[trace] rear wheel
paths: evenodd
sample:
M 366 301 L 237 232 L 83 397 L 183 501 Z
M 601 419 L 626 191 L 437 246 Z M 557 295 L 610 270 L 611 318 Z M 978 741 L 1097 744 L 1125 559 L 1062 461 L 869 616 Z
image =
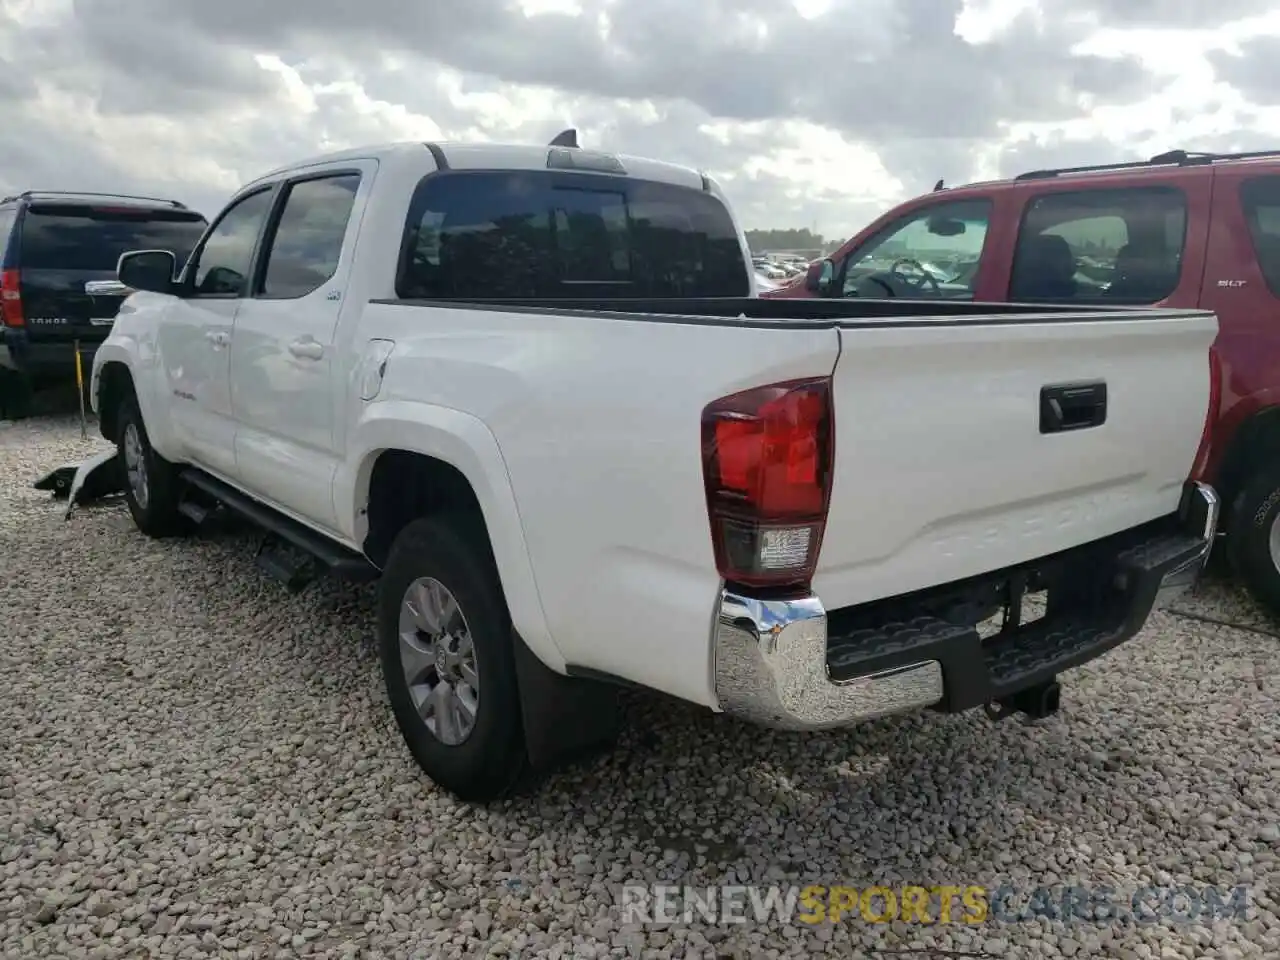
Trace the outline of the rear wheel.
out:
M 462 800 L 484 803 L 505 796 L 520 781 L 526 762 L 510 622 L 496 571 L 475 527 L 452 519 L 432 517 L 411 522 L 396 538 L 379 584 L 378 615 L 380 655 L 384 679 L 395 719 L 411 754 L 431 779 Z
M 177 468 L 158 454 L 151 446 L 136 399 L 129 397 L 122 402 L 117 421 L 117 459 L 123 475 L 125 498 L 136 525 L 145 534 L 152 537 L 167 537 L 183 532 L 185 525 L 183 516 L 177 511 L 179 501 Z
M 1240 491 L 1232 506 L 1227 543 L 1230 560 L 1252 595 L 1275 616 L 1280 616 L 1280 462 L 1261 467 Z

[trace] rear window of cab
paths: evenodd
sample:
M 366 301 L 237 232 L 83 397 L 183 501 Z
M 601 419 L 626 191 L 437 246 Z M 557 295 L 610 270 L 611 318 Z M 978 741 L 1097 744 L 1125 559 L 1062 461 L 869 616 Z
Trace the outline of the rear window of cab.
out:
M 397 294 L 403 298 L 446 299 L 657 298 L 747 297 L 751 292 L 751 280 L 735 224 L 726 206 L 714 195 L 696 189 L 617 176 L 539 171 L 459 171 L 432 174 L 421 181 L 411 202 L 397 280 Z

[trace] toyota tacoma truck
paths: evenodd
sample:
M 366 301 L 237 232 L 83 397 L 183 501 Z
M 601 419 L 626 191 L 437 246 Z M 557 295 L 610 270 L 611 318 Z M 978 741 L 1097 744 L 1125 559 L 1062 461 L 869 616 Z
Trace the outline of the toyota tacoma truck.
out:
M 676 165 L 565 146 L 410 143 L 338 153 L 279 169 L 244 187 L 215 219 L 184 265 L 166 251 L 127 252 L 117 270 L 130 295 L 93 363 L 91 393 L 103 435 L 117 444 L 122 490 L 138 528 L 156 538 L 190 531 L 214 510 L 231 510 L 263 528 L 259 565 L 296 589 L 319 573 L 377 581 L 376 628 L 389 703 L 410 752 L 430 778 L 462 799 L 484 802 L 508 793 L 524 774 L 607 744 L 618 728 L 618 685 L 639 686 L 777 729 L 819 730 L 918 709 L 1047 715 L 1058 709 L 1058 675 L 1132 638 L 1154 608 L 1197 578 L 1216 530 L 1218 500 L 1211 487 L 1188 479 L 1220 389 L 1208 359 L 1217 321 L 1210 311 L 881 300 L 767 300 L 756 296 L 746 239 L 713 178 Z

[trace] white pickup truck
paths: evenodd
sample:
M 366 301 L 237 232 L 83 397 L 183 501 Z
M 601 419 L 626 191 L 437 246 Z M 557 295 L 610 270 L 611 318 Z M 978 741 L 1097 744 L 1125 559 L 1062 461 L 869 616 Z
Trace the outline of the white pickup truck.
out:
M 462 798 L 483 801 L 508 793 L 523 771 L 548 767 L 615 735 L 617 684 L 637 685 L 765 725 L 810 731 L 922 708 L 1047 715 L 1058 708 L 1057 676 L 1135 635 L 1155 605 L 1199 575 L 1215 533 L 1218 501 L 1210 488 L 1188 480 L 1218 387 L 1209 359 L 1217 318 L 1207 312 L 897 301 L 756 299 L 748 247 L 715 182 L 695 170 L 568 147 L 408 143 L 333 154 L 272 172 L 243 188 L 214 221 L 184 267 L 163 250 L 126 253 L 118 281 L 133 290 L 93 365 L 91 394 L 104 436 L 117 443 L 128 507 L 142 532 L 157 537 L 192 529 L 214 508 L 242 513 L 266 531 L 260 565 L 296 588 L 317 572 L 378 580 L 377 629 L 389 701 L 410 751 L 433 780 Z

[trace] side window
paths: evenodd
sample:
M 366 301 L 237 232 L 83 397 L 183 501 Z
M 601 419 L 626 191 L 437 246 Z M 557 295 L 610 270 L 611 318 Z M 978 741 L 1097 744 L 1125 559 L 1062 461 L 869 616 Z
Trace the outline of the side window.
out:
M 519 299 L 615 297 L 744 297 L 750 294 L 750 277 L 732 217 L 719 199 L 699 189 L 614 176 L 534 172 L 492 172 L 434 174 L 421 181 L 411 203 L 397 284 L 398 295 L 410 298 Z
M 1242 206 L 1249 229 L 1258 264 L 1269 288 L 1273 295 L 1280 297 L 1280 177 L 1270 176 L 1250 179 L 1242 183 L 1240 190 Z
M 0 265 L 4 262 L 6 252 L 16 219 L 16 212 L 14 208 L 0 210 Z
M 933 205 L 910 214 L 904 219 L 890 226 L 850 255 L 845 264 L 841 295 L 877 298 L 892 297 L 973 299 L 975 278 L 989 226 L 992 204 L 988 199 L 972 199 Z
M 1009 299 L 1031 301 L 1105 301 L 1137 305 L 1158 302 L 1174 292 L 1180 277 L 1187 218 L 1185 195 L 1172 187 L 1125 188 L 1045 194 L 1031 199 L 1026 205 L 1016 245 L 1009 290 Z
M 360 179 L 359 173 L 298 181 L 288 187 L 285 202 L 266 255 L 266 267 L 260 294 L 270 298 L 298 298 L 313 292 L 330 279 L 336 271 Z
M 254 249 L 260 230 L 269 210 L 271 194 L 270 189 L 264 189 L 242 199 L 228 209 L 209 233 L 203 245 L 196 255 L 193 290 L 196 295 L 244 296 Z

